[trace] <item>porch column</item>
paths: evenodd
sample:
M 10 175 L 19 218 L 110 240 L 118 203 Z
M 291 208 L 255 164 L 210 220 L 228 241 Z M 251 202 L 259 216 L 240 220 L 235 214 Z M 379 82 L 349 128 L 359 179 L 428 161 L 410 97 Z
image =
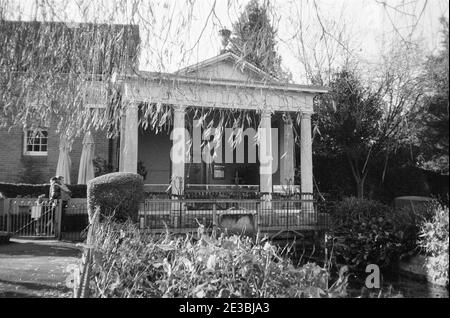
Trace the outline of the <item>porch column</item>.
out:
M 137 173 L 138 149 L 138 103 L 131 103 L 126 106 L 125 114 L 124 123 L 123 131 L 124 135 L 121 136 L 121 157 L 124 157 L 120 160 L 121 164 L 121 168 L 120 171 L 127 172 Z
M 174 113 L 173 130 L 171 134 L 171 137 L 173 144 L 171 151 L 172 168 L 171 183 L 172 195 L 181 195 L 184 193 L 186 150 L 186 141 L 185 118 L 185 108 L 182 106 L 174 106 Z
M 293 191 L 295 173 L 294 164 L 294 138 L 292 122 L 290 115 L 286 123 L 284 120 L 281 129 L 282 127 L 280 150 L 280 183 L 289 192 Z
M 313 192 L 313 178 L 312 155 L 312 148 L 311 125 L 311 113 L 302 113 L 301 120 L 301 142 L 300 146 L 301 154 L 301 185 L 302 199 L 313 200 L 311 195 Z M 312 201 L 302 204 L 303 211 L 308 212 L 313 212 L 313 206 Z
M 260 165 L 259 169 L 260 177 L 260 192 L 269 194 L 267 198 L 269 201 L 271 198 L 271 194 L 273 190 L 272 185 L 272 167 L 273 163 L 272 150 L 272 142 L 271 119 L 271 113 L 267 111 L 262 111 L 261 116 L 259 130 L 259 159 Z

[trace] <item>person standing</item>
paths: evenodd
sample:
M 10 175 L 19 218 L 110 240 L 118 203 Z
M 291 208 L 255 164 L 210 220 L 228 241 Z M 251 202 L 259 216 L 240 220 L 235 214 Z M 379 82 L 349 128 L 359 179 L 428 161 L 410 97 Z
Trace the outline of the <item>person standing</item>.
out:
M 58 182 L 58 178 L 53 176 L 50 180 L 50 184 L 49 197 L 51 205 L 50 206 L 50 213 L 46 226 L 46 230 L 50 233 L 54 233 L 54 225 L 56 208 L 58 203 L 61 198 L 61 189 Z
M 59 187 L 60 191 L 60 197 L 62 206 L 61 207 L 61 230 L 64 231 L 67 227 L 67 222 L 66 211 L 68 203 L 71 197 L 71 192 L 67 186 L 64 182 L 64 177 L 60 176 L 57 176 L 57 183 Z
M 50 180 L 50 186 L 49 199 L 53 202 L 61 199 L 61 188 L 59 184 L 58 179 L 57 177 L 52 177 Z

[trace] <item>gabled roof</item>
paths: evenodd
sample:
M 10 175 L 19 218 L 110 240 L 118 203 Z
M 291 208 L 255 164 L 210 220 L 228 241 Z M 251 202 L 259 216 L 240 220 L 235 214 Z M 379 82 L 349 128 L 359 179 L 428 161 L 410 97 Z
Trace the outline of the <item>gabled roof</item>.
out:
M 277 79 L 261 69 L 230 52 L 226 52 L 198 63 L 181 69 L 174 73 L 180 75 L 189 76 L 189 74 L 194 73 L 225 61 L 231 61 L 235 66 L 242 67 L 242 69 L 250 72 L 257 76 L 259 80 L 263 79 L 269 82 L 280 82 Z

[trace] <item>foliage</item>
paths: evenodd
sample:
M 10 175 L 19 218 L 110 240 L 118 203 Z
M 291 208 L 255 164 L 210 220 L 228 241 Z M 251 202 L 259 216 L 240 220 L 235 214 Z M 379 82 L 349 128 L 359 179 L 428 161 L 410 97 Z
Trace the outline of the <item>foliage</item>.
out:
M 113 172 L 113 168 L 111 164 L 105 159 L 100 157 L 96 157 L 93 161 L 94 168 L 94 172 L 96 177 L 104 175 Z
M 346 159 L 344 156 L 331 156 L 319 154 L 315 154 L 313 157 L 313 171 L 314 181 L 319 192 L 323 193 L 327 193 L 337 200 L 346 196 L 352 196 L 354 193 L 354 180 L 351 174 L 350 168 Z M 296 184 L 300 184 L 301 176 L 301 169 L 296 169 Z
M 448 175 L 449 171 L 449 71 L 449 19 L 441 18 L 443 40 L 441 49 L 437 55 L 428 57 L 425 67 L 425 73 L 422 80 L 425 82 L 427 93 L 423 102 L 423 106 L 418 109 L 416 113 L 417 124 L 422 128 L 419 135 L 421 149 L 419 157 L 420 162 L 423 167 L 429 170 L 436 171 Z
M 333 248 L 337 263 L 343 263 L 356 270 L 364 270 L 367 264 L 377 264 L 380 268 L 388 267 L 398 261 L 403 254 L 408 253 L 414 249 L 417 237 L 417 216 L 405 210 L 394 210 L 390 207 L 376 201 L 352 198 L 346 198 L 336 205 L 331 215 L 332 221 L 332 227 L 331 232 L 333 239 Z
M 27 197 L 32 198 L 36 198 L 43 194 L 48 197 L 49 193 L 50 185 L 48 184 L 24 184 L 4 183 L 0 183 L 0 192 L 7 198 L 17 198 L 21 197 L 23 198 Z M 67 186 L 71 192 L 71 198 L 86 198 L 86 185 L 67 185 Z
M 346 279 L 344 272 L 341 277 L 332 287 L 328 288 L 328 274 L 326 270 L 317 265 L 310 263 L 300 268 L 295 268 L 289 259 L 280 257 L 277 249 L 269 243 L 261 241 L 256 243 L 245 237 L 220 235 L 218 238 L 204 234 L 202 225 L 198 230 L 198 239 L 189 236 L 183 237 L 166 236 L 156 237 L 139 231 L 133 223 L 119 224 L 104 222 L 97 227 L 94 233 L 95 241 L 94 246 L 93 278 L 90 284 L 94 297 L 177 297 L 194 298 L 273 297 L 337 297 L 345 295 Z
M 409 123 L 410 119 L 410 109 L 417 105 L 419 99 L 422 94 L 421 85 L 408 59 L 398 57 L 402 54 L 394 49 L 391 57 L 385 60 L 385 64 L 373 75 L 374 79 L 370 81 L 365 80 L 357 68 L 346 68 L 334 74 L 330 83 L 330 93 L 319 98 L 315 106 L 316 114 L 314 121 L 316 125 L 314 149 L 316 154 L 329 157 L 345 157 L 356 186 L 356 195 L 360 198 L 364 197 L 366 189 L 365 185 L 371 170 L 376 169 L 382 184 L 386 173 L 393 161 L 391 157 L 398 152 L 398 149 L 410 144 L 414 136 L 412 127 Z M 417 52 L 402 52 L 410 55 Z M 380 165 L 384 169 L 377 169 Z
M 412 166 L 396 167 L 392 164 L 395 167 L 392 167 L 387 171 L 385 179 L 382 189 L 386 194 L 391 195 L 392 200 L 393 198 L 401 196 L 430 196 L 430 190 L 428 184 L 427 175 L 425 171 L 416 167 Z
M 17 126 L 24 125 L 30 127 L 48 126 L 54 119 L 59 130 L 67 132 L 71 137 L 92 127 L 114 130 L 115 121 L 110 118 L 117 106 L 113 99 L 108 101 L 107 111 L 93 110 L 85 107 L 86 92 L 90 91 L 93 80 L 109 81 L 114 72 L 121 72 L 136 66 L 139 41 L 139 29 L 131 26 L 84 23 L 72 28 L 69 24 L 58 22 L 46 22 L 8 21 L 0 19 L 1 50 L 0 70 L 2 74 L 0 82 L 1 91 L 0 98 L 0 126 Z M 101 92 L 94 92 L 94 98 L 101 98 Z M 105 103 L 107 93 L 104 91 Z
M 330 94 L 322 98 L 316 110 L 316 120 L 321 143 L 316 145 L 316 151 L 330 156 L 342 154 L 347 160 L 356 184 L 358 197 L 362 198 L 365 180 L 369 169 L 368 161 L 375 146 L 380 139 L 381 121 L 383 114 L 381 106 L 382 102 L 379 94 L 364 86 L 355 73 L 346 69 L 336 74 L 330 85 Z
M 270 20 L 267 6 L 266 4 L 260 5 L 258 0 L 251 0 L 247 5 L 237 21 L 233 25 L 233 35 L 231 43 L 230 51 L 234 53 L 272 76 L 277 77 L 282 76 L 281 63 L 281 58 L 276 51 L 276 32 Z
M 101 176 L 88 181 L 87 188 L 87 200 L 89 216 L 91 220 L 95 211 L 98 207 L 102 216 L 113 214 L 115 219 L 123 221 L 129 218 L 136 220 L 139 206 L 143 197 L 143 181 L 141 176 L 133 173 L 118 172 Z
M 141 161 L 138 162 L 137 170 L 138 174 L 142 176 L 144 180 L 145 180 L 148 173 L 148 172 L 143 162 Z
M 425 252 L 427 256 L 427 264 L 428 274 L 436 281 L 441 281 L 448 285 L 449 281 L 449 208 L 438 205 L 433 206 L 433 215 L 431 219 L 426 221 L 421 225 L 420 234 L 419 245 Z

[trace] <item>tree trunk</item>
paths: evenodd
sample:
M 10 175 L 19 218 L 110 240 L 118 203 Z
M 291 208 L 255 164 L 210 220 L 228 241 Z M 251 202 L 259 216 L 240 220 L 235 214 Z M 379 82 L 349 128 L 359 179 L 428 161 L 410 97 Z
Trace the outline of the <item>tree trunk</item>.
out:
M 356 181 L 357 193 L 357 198 L 359 199 L 363 199 L 364 197 L 364 178 L 361 179 Z
M 365 179 L 367 175 L 367 170 L 361 174 L 356 164 L 352 161 L 350 156 L 348 154 L 347 156 L 348 162 L 350 166 L 355 182 L 356 186 L 356 190 L 357 198 L 359 199 L 363 199 L 364 197 L 364 187 Z
M 367 178 L 368 171 L 367 171 L 363 173 L 362 177 L 358 178 L 355 178 L 357 190 L 357 198 L 359 199 L 363 199 L 364 197 L 364 187 L 366 176 Z

